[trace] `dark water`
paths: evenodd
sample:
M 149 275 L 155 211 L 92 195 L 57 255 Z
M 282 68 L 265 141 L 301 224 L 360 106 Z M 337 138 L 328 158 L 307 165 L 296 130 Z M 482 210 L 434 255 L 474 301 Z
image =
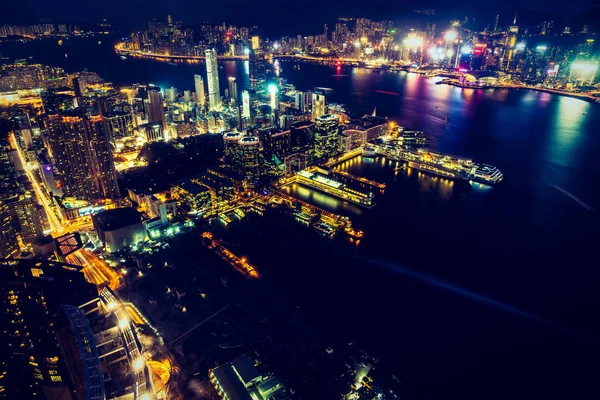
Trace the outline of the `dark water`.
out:
M 600 305 L 598 261 L 598 216 L 552 188 L 551 184 L 560 186 L 594 208 L 600 210 L 600 146 L 600 106 L 578 100 L 530 91 L 467 90 L 441 85 L 413 74 L 385 72 L 378 75 L 367 70 L 302 64 L 299 70 L 283 62 L 281 74 L 302 90 L 320 86 L 336 89 L 331 99 L 359 109 L 376 106 L 378 114 L 395 119 L 403 126 L 424 130 L 431 138 L 430 147 L 495 165 L 503 171 L 506 181 L 497 188 L 468 186 L 417 173 L 394 172 L 394 165 L 382 159 L 354 159 L 342 167 L 350 172 L 388 184 L 384 195 L 377 198 L 377 206 L 369 210 L 343 204 L 328 196 L 299 187 L 290 189 L 298 196 L 330 210 L 350 216 L 367 234 L 358 246 L 344 238 L 325 239 L 291 219 L 279 215 L 251 216 L 218 232 L 236 244 L 264 274 L 323 320 L 326 333 L 356 339 L 381 357 L 387 368 L 405 381 L 408 398 L 598 398 L 598 309 Z M 105 43 L 99 46 L 96 41 L 72 42 L 60 47 L 54 43 L 36 42 L 16 48 L 0 46 L 0 53 L 37 54 L 36 60 L 73 70 L 88 68 L 116 83 L 149 82 L 193 91 L 193 73 L 204 72 L 204 64 L 174 66 L 146 60 L 120 60 Z M 238 82 L 247 82 L 244 63 L 223 63 L 222 75 L 238 75 Z

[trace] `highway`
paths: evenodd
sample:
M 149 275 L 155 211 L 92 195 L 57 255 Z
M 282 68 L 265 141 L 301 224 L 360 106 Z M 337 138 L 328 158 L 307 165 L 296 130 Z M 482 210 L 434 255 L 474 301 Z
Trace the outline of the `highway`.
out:
M 38 182 L 33 169 L 28 165 L 25 157 L 19 145 L 14 133 L 10 133 L 10 138 L 11 144 L 17 151 L 17 153 L 29 180 L 31 182 L 39 202 L 43 207 L 48 217 L 48 220 L 52 230 L 57 236 L 61 234 L 63 230 L 63 225 L 61 221 L 61 215 L 48 198 L 46 192 Z

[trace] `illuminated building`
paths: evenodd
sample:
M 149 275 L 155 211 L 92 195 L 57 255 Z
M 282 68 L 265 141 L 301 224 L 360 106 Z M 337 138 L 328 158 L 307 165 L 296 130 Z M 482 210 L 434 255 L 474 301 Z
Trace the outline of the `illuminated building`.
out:
M 131 114 L 126 112 L 112 112 L 110 113 L 104 114 L 103 118 L 104 118 L 111 140 L 126 137 L 132 136 L 134 127 L 133 118 Z
M 208 89 L 209 101 L 209 108 L 212 110 L 217 110 L 221 109 L 221 99 L 219 86 L 218 65 L 216 53 L 215 49 L 208 49 L 205 51 L 207 74 Z
M 315 93 L 312 97 L 312 110 L 313 120 L 317 121 L 316 120 L 317 118 L 322 116 L 326 114 L 326 100 L 325 95 L 321 94 L 317 94 Z
M 42 236 L 43 231 L 42 226 L 41 211 L 34 193 L 29 191 L 25 191 L 11 204 L 18 223 L 21 236 L 25 242 L 29 243 Z
M 275 114 L 278 112 L 279 106 L 278 89 L 277 85 L 272 83 L 268 85 L 268 91 L 270 99 L 270 105 L 273 113 Z
M 569 81 L 576 82 L 582 85 L 592 85 L 595 81 L 597 70 L 598 72 L 599 63 L 590 61 L 576 61 L 571 64 L 569 77 Z
M 99 239 L 103 244 L 105 251 L 109 253 L 113 253 L 121 250 L 127 246 L 135 246 L 139 243 L 144 241 L 146 234 L 139 212 L 134 207 L 124 207 L 101 211 L 92 216 L 94 228 Z
M 249 75 L 250 89 L 258 93 L 265 91 L 266 74 L 266 70 L 265 61 L 263 54 L 255 51 L 251 51 L 249 55 L 248 64 L 249 62 Z
M 203 79 L 201 75 L 195 74 L 194 77 L 195 88 L 196 98 L 201 107 L 204 108 L 206 104 L 206 99 L 204 83 Z
M 234 77 L 228 77 L 228 82 L 229 96 L 235 106 L 237 106 L 239 101 L 238 97 L 237 82 L 236 78 Z
M 313 93 L 309 91 L 305 92 L 300 91 L 296 91 L 295 96 L 295 107 L 299 110 L 303 112 L 312 112 L 312 103 Z
M 11 262 L 1 260 L 0 265 L 0 305 L 3 311 L 0 317 L 0 323 L 4 328 L 0 333 L 0 363 L 8 366 L 0 384 L 4 389 L 0 397 L 8 399 L 48 399 L 71 398 L 70 376 L 76 372 L 65 367 L 62 351 L 56 336 L 57 331 L 56 316 L 63 304 L 83 304 L 97 297 L 96 286 L 87 283 L 80 270 L 54 262 L 50 263 L 37 260 L 22 260 Z
M 258 130 L 258 133 L 266 158 L 271 159 L 274 155 L 281 163 L 286 156 L 290 154 L 291 147 L 290 144 L 290 130 L 280 130 L 276 128 L 267 128 Z
M 159 123 L 162 127 L 164 131 L 166 128 L 166 121 L 163 102 L 160 92 L 160 89 L 156 87 L 150 87 L 148 90 L 148 98 L 146 102 L 146 111 L 148 119 L 148 123 Z
M 46 114 L 57 114 L 64 111 L 73 111 L 77 106 L 77 101 L 73 91 L 67 88 L 68 89 L 48 89 L 41 92 L 41 97 L 44 108 Z
M 518 26 L 516 26 L 516 14 L 513 23 L 513 25 L 509 27 L 506 35 L 506 39 L 504 44 L 505 46 L 505 51 L 504 70 L 508 71 L 512 68 L 511 62 L 513 58 L 516 46 L 517 37 L 519 30 Z
M 343 153 L 347 152 L 366 144 L 366 131 L 359 130 L 353 129 L 347 129 L 342 131 L 340 135 L 339 147 L 339 151 Z
M 165 100 L 170 103 L 174 102 L 177 98 L 177 89 L 173 87 L 165 89 L 164 93 L 165 95 Z
M 244 90 L 242 93 L 242 116 L 248 120 L 251 120 L 253 116 L 253 109 L 254 109 L 253 105 L 255 93 L 254 91 Z
M 290 137 L 291 153 L 306 153 L 308 163 L 312 163 L 314 156 L 314 147 L 315 125 L 312 121 L 302 121 L 291 124 L 290 129 Z
M 263 375 L 255 366 L 251 359 L 247 356 L 243 355 L 228 363 L 219 366 L 209 371 L 209 376 L 210 380 L 221 399 L 228 400 L 241 400 L 262 399 L 267 400 L 281 398 L 287 398 L 284 393 L 285 389 L 277 377 L 273 376 Z
M 161 141 L 164 140 L 164 133 L 163 129 L 161 125 L 157 123 L 150 123 L 144 124 L 138 127 L 143 133 L 146 141 L 149 142 Z
M 259 174 L 260 160 L 260 143 L 257 137 L 253 136 L 245 136 L 240 139 L 238 146 L 240 169 L 246 176 L 254 177 Z
M 317 160 L 323 160 L 332 157 L 338 153 L 338 137 L 339 119 L 336 115 L 326 114 L 315 118 L 315 127 L 314 146 L 315 156 Z
M 17 239 L 17 234 L 9 205 L 0 199 L 0 258 L 8 258 L 17 257 L 20 251 Z
M 365 132 L 366 136 L 366 141 L 371 141 L 380 137 L 387 133 L 388 125 L 388 121 L 384 118 L 371 115 L 366 115 L 359 119 L 352 120 L 347 128 L 360 130 Z
M 205 211 L 209 209 L 212 203 L 212 198 L 210 189 L 205 186 L 187 179 L 185 179 L 174 183 L 171 188 L 171 192 L 178 205 L 185 207 L 187 210 L 195 212 Z
M 71 115 L 60 115 L 56 124 L 52 124 L 48 132 L 48 140 L 56 166 L 62 175 L 62 187 L 64 195 L 86 200 L 103 199 L 116 199 L 120 196 L 108 134 L 102 116 L 89 116 L 76 113 Z
M 256 50 L 260 49 L 260 40 L 259 36 L 252 36 L 251 39 L 251 46 L 252 50 Z

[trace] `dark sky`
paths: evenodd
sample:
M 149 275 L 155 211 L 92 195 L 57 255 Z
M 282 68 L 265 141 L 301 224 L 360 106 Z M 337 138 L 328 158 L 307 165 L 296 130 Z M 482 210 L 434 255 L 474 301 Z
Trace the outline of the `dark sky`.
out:
M 591 8 L 600 6 L 600 0 L 457 0 L 453 1 L 435 0 L 426 1 L 384 0 L 307 0 L 303 1 L 283 0 L 224 0 L 64 0 L 60 1 L 44 0 L 0 0 L 0 22 L 31 22 L 43 18 L 49 18 L 55 21 L 96 21 L 103 17 L 131 26 L 142 23 L 152 17 L 163 19 L 170 13 L 175 19 L 190 23 L 204 20 L 242 22 L 246 25 L 257 25 L 271 33 L 282 30 L 289 30 L 309 32 L 315 27 L 343 15 L 394 19 L 415 8 L 435 8 L 441 17 L 477 16 L 482 21 L 491 21 L 496 13 L 505 14 L 507 18 L 517 7 L 555 14 L 557 19 L 563 18 L 568 19 Z M 280 32 L 288 35 L 292 32 Z

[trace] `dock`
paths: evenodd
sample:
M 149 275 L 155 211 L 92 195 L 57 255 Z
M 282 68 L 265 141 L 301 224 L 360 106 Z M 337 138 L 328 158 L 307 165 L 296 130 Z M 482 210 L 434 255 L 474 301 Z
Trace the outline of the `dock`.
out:
M 352 175 L 347 172 L 339 170 L 334 170 L 331 174 L 336 175 L 358 183 L 370 186 L 381 190 L 385 189 L 386 185 L 382 183 L 371 180 L 365 178 Z

